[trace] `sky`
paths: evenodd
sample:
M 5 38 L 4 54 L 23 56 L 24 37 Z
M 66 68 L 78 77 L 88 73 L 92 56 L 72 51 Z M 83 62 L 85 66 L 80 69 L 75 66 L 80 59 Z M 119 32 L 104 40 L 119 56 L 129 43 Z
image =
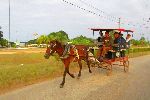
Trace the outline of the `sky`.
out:
M 134 33 L 134 37 L 132 38 L 138 39 L 142 36 L 146 37 L 145 38 L 150 40 L 150 28 L 144 28 L 146 27 L 150 27 L 150 21 L 149 23 L 150 13 L 150 0 L 95 0 L 65 0 L 81 7 L 87 10 L 89 10 L 101 16 L 96 15 L 87 11 L 82 10 L 75 6 L 68 4 L 62 0 L 10 0 L 11 2 L 11 33 L 10 40 L 16 42 L 14 41 L 19 41 L 23 42 L 36 38 L 33 33 L 38 33 L 37 37 L 41 35 L 46 35 L 52 32 L 56 32 L 62 30 L 68 33 L 69 37 L 72 38 L 76 37 L 81 35 L 92 38 L 96 38 L 98 35 L 93 36 L 91 31 L 90 28 L 118 28 L 118 18 L 121 18 L 121 28 L 130 29 L 135 31 Z M 1 32 L 2 30 L 4 34 L 4 38 L 8 39 L 9 35 L 9 30 L 8 32 L 9 27 L 8 22 L 9 24 L 9 17 L 8 8 L 9 8 L 8 4 L 8 0 L 0 0 L 0 26 L 2 27 Z

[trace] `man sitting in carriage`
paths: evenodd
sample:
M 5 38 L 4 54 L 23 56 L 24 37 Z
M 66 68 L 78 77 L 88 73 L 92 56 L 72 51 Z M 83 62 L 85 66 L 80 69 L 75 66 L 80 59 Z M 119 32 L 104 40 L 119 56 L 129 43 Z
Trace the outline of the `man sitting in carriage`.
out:
M 105 56 L 108 55 L 108 51 L 112 49 L 113 41 L 112 37 L 110 36 L 109 31 L 106 31 L 104 36 L 102 40 L 103 40 L 102 43 L 103 43 L 100 49 L 99 56 L 98 60 L 99 59 L 101 62 Z
M 113 50 L 118 51 L 120 50 L 121 39 L 119 35 L 119 32 L 115 31 L 114 36 L 114 37 Z
M 116 52 L 117 54 L 118 52 L 118 58 L 120 56 L 121 57 L 125 57 L 125 52 L 127 48 L 126 41 L 123 37 L 123 33 L 122 35 L 121 32 L 117 33 L 119 32 L 115 32 L 114 35 L 115 40 L 114 38 L 114 44 L 113 48 Z
M 124 38 L 122 33 L 120 32 L 119 31 L 120 43 L 120 49 L 126 49 L 126 40 Z
M 100 49 L 103 45 L 103 41 L 104 37 L 102 31 L 99 31 L 100 38 L 99 36 L 97 39 L 97 44 Z
M 130 47 L 131 35 L 129 34 L 127 34 L 126 41 L 126 46 L 128 50 Z

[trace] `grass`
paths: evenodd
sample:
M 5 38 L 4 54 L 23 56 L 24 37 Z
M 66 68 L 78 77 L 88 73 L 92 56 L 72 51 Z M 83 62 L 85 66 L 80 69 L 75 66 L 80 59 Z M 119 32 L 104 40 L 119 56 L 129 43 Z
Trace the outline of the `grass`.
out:
M 18 53 L 20 54 L 1 55 L 0 56 L 0 90 L 4 90 L 4 91 L 11 88 L 15 87 L 19 87 L 19 85 L 26 85 L 31 84 L 42 79 L 52 79 L 55 77 L 62 75 L 64 67 L 63 66 L 62 62 L 57 60 L 56 59 L 55 57 L 51 57 L 48 60 L 43 57 L 44 54 L 40 53 L 28 53 L 24 54 Z M 72 69 L 75 70 L 77 69 L 74 64 L 72 64 Z

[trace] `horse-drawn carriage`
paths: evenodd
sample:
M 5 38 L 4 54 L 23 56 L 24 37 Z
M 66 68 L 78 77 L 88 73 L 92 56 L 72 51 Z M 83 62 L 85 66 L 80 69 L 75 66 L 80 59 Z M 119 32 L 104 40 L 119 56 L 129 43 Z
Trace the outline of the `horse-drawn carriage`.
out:
M 129 48 L 129 44 L 125 42 L 126 41 L 123 37 L 119 36 L 120 33 L 120 36 L 122 32 L 134 32 L 130 30 L 120 29 L 90 29 L 93 30 L 93 35 L 96 31 L 100 32 L 101 37 L 98 38 L 97 47 L 97 49 L 92 48 L 84 45 L 64 45 L 59 41 L 55 40 L 50 41 L 50 43 L 48 44 L 46 52 L 44 57 L 47 59 L 54 53 L 57 53 L 60 57 L 62 61 L 64 64 L 65 68 L 63 76 L 63 80 L 60 86 L 62 89 L 63 85 L 64 87 L 66 74 L 68 74 L 73 78 L 75 78 L 74 74 L 71 74 L 69 70 L 69 66 L 71 62 L 78 62 L 80 69 L 79 68 L 78 78 L 82 77 L 81 76 L 82 65 L 81 60 L 83 60 L 87 63 L 89 70 L 90 73 L 92 73 L 91 69 L 90 68 L 93 62 L 97 62 L 94 64 L 101 68 L 105 68 L 107 69 L 107 73 L 108 75 L 111 74 L 112 70 L 112 65 L 114 65 L 114 62 L 120 61 L 120 66 L 124 66 L 124 71 L 127 72 L 129 68 L 129 62 L 128 57 L 125 52 L 126 52 L 126 49 Z M 112 35 L 115 34 L 114 37 L 115 37 L 114 41 L 112 38 L 111 33 L 112 31 Z M 131 36 L 128 34 L 129 37 L 127 38 L 128 42 L 129 42 L 129 40 L 128 38 Z M 103 32 L 105 31 L 105 36 L 103 36 Z M 69 56 L 65 57 L 63 56 L 67 54 Z M 113 32 L 113 31 L 119 31 L 114 33 Z M 124 40 L 124 42 L 119 42 L 122 41 L 123 41 Z M 70 52 L 69 53 L 69 54 L 66 53 Z M 67 47 L 69 46 L 69 48 Z M 94 55 L 96 56 L 93 56 Z
M 107 75 L 110 75 L 112 71 L 112 66 L 115 65 L 123 66 L 124 68 L 124 72 L 128 72 L 129 68 L 129 63 L 128 52 L 129 54 L 128 50 L 130 47 L 129 40 L 131 36 L 129 33 L 133 33 L 133 31 L 132 30 L 118 29 L 98 29 L 92 28 L 91 30 L 93 31 L 93 35 L 96 33 L 94 32 L 99 32 L 100 36 L 96 41 L 97 48 L 91 48 L 91 52 L 92 52 L 95 58 L 96 62 L 97 63 L 92 63 L 91 61 L 91 66 L 99 66 L 97 67 L 107 69 Z M 123 38 L 123 33 L 127 33 L 127 35 L 126 39 Z M 105 35 L 103 35 L 104 33 L 105 31 Z M 95 62 L 94 60 L 93 62 Z

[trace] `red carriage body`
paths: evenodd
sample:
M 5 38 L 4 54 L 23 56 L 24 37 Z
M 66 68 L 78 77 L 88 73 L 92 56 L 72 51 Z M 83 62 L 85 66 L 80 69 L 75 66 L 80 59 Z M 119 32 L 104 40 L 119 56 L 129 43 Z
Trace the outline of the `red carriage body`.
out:
M 119 55 L 117 58 L 116 56 L 111 58 L 107 58 L 105 55 L 103 58 L 103 60 L 99 59 L 98 58 L 102 55 L 96 54 L 96 58 L 98 59 L 100 63 L 99 66 L 100 68 L 104 68 L 107 69 L 107 75 L 110 75 L 112 71 L 112 66 L 115 65 L 123 66 L 124 67 L 124 71 L 127 72 L 128 72 L 129 68 L 129 59 L 127 54 L 124 54 L 124 56 Z M 105 31 L 110 32 L 115 31 L 122 32 L 126 32 L 128 35 L 128 33 L 132 33 L 135 31 L 123 29 L 109 29 L 95 28 L 90 29 L 93 31 L 93 36 L 96 31 L 103 32 Z M 107 50 L 115 54 L 119 52 L 119 53 L 124 52 L 126 52 L 126 49 L 120 49 L 119 51 L 115 51 L 110 47 L 112 49 Z M 103 44 L 101 47 L 97 48 L 98 53 L 99 52 L 103 52 L 101 51 L 104 50 L 105 46 Z

